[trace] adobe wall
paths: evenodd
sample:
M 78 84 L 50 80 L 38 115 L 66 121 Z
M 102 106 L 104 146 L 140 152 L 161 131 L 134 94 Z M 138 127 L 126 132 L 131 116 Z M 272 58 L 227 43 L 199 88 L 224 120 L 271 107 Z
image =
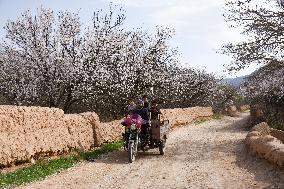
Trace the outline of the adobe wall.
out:
M 224 109 L 222 113 L 222 114 L 227 115 L 232 117 L 236 117 L 240 115 L 239 114 L 238 110 L 236 106 L 232 105 L 233 106 L 229 106 Z
M 94 142 L 92 125 L 80 115 L 64 115 L 63 111 L 55 108 L 33 107 L 0 106 L 0 165 L 5 166 L 17 162 L 23 162 L 35 158 L 40 155 L 55 155 L 70 151 L 72 149 L 88 150 L 93 146 Z
M 284 131 L 273 129 L 271 127 L 270 131 L 272 136 L 278 139 L 278 140 L 282 141 L 283 144 L 284 142 Z
M 191 108 L 184 108 L 166 109 L 162 109 L 161 112 L 165 118 L 166 119 L 168 119 L 172 128 L 183 125 L 189 124 L 193 122 L 193 120 L 194 120 L 200 117 L 209 117 L 213 115 L 213 112 L 211 107 L 193 107 Z
M 284 146 L 283 141 L 279 140 L 284 136 L 282 134 L 270 129 L 267 123 L 263 122 L 258 124 L 252 128 L 251 132 L 249 132 L 246 138 L 246 144 L 248 145 L 250 153 L 252 154 L 266 159 L 270 162 L 281 167 L 284 167 Z M 281 138 L 275 138 L 279 136 L 281 136 Z
M 64 153 L 74 149 L 85 151 L 85 150 L 89 150 L 95 146 L 99 146 L 103 144 L 119 140 L 122 138 L 121 134 L 124 129 L 121 125 L 121 120 L 116 120 L 111 122 L 105 123 L 100 122 L 98 115 L 93 112 L 88 112 L 80 114 L 69 114 L 65 115 L 63 111 L 56 108 L 13 106 L 0 106 L 0 166 L 7 166 L 19 162 L 25 162 L 43 155 L 50 156 Z M 207 117 L 213 115 L 211 107 L 192 107 L 194 108 L 176 109 L 165 109 L 161 110 L 165 117 L 165 119 L 170 119 L 170 124 L 174 127 L 191 123 L 195 119 L 199 117 Z
M 243 105 L 239 107 L 240 112 L 241 111 L 245 111 L 250 109 L 250 106 L 248 105 Z

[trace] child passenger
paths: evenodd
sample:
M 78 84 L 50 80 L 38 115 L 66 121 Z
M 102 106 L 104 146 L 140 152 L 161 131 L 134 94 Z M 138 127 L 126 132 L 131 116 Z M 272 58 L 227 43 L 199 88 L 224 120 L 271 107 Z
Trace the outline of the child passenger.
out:
M 152 103 L 150 110 L 151 114 L 151 120 L 159 120 L 159 116 L 161 115 L 161 112 L 159 108 L 158 107 L 158 103 L 155 99 Z
M 126 116 L 134 114 L 133 113 L 133 111 L 137 109 L 137 107 L 133 99 L 129 99 L 128 104 L 126 110 Z

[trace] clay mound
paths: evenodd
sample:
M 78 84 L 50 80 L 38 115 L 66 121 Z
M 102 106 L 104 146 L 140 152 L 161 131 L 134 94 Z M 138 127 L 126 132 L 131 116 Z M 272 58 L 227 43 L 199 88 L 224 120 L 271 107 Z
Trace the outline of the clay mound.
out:
M 247 134 L 247 138 L 253 137 L 254 136 L 258 137 L 261 136 L 261 133 L 257 131 L 252 131 Z
M 20 107 L 3 105 L 1 106 L 0 107 L 0 133 L 5 132 L 23 132 L 23 133 L 27 132 L 31 132 L 46 128 L 55 127 L 58 125 L 56 121 L 61 120 L 61 122 L 64 115 L 64 111 L 56 108 L 38 107 L 32 107 L 18 106 Z M 18 126 L 21 125 L 21 127 Z
M 122 120 L 115 120 L 115 121 L 104 123 L 102 123 L 98 129 L 99 134 L 100 132 L 100 137 L 98 137 L 100 144 L 106 143 L 110 143 L 114 141 L 117 141 L 122 139 L 122 134 L 124 131 L 124 126 L 121 125 Z
M 0 106 L 0 165 L 5 166 L 18 162 L 25 162 L 29 161 L 33 158 L 37 158 L 41 156 L 52 156 L 68 152 L 73 149 L 85 150 L 89 150 L 94 144 L 93 130 L 91 124 L 81 116 L 76 114 L 64 115 L 63 111 L 55 108 L 35 107 L 28 107 L 20 106 L 22 107 L 10 106 Z

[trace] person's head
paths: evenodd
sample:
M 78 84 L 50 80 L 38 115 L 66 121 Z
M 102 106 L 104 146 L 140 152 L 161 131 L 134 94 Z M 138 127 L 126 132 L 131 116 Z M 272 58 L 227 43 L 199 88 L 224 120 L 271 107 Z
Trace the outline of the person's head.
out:
M 151 104 L 152 106 L 153 107 L 157 107 L 158 105 L 158 103 L 155 99 L 154 102 L 153 100 Z
M 148 99 L 147 95 L 143 95 L 142 97 L 143 101 L 147 101 Z
M 138 109 L 140 109 L 144 107 L 144 101 L 142 100 L 138 100 L 136 104 Z
M 133 99 L 129 99 L 128 102 L 129 105 L 135 105 L 135 103 Z

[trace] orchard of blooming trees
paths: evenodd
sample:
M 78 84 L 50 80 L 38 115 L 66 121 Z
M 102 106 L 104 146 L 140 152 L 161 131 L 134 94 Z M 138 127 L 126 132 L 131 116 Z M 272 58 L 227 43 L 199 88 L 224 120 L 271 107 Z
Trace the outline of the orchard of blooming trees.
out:
M 240 27 L 243 31 L 242 33 L 246 36 L 244 41 L 239 43 L 225 45 L 223 48 L 224 53 L 232 55 L 234 59 L 234 61 L 230 68 L 232 70 L 237 70 L 244 69 L 248 66 L 254 64 L 258 64 L 262 67 L 250 75 L 242 87 L 244 93 L 253 104 L 261 104 L 268 120 L 272 117 L 277 118 L 279 113 L 284 111 L 284 61 L 283 63 L 284 54 L 284 1 L 278 0 L 239 0 L 237 1 L 231 1 L 227 2 L 225 17 L 226 21 L 233 27 Z
M 157 27 L 154 34 L 147 33 L 141 29 L 128 30 L 123 27 L 126 18 L 125 11 L 120 7 L 110 5 L 109 11 L 105 12 L 101 10 L 95 11 L 91 22 L 82 24 L 78 14 L 65 11 L 56 13 L 49 9 L 39 8 L 35 16 L 29 11 L 23 12 L 17 20 L 8 21 L 5 27 L 6 31 L 6 39 L 1 43 L 0 52 L 0 87 L 1 95 L 7 99 L 9 104 L 22 105 L 35 105 L 62 108 L 65 112 L 95 111 L 106 116 L 112 116 L 120 113 L 129 98 L 138 98 L 147 93 L 151 99 L 158 98 L 164 107 L 187 107 L 195 105 L 214 105 L 214 99 L 219 94 L 218 81 L 214 76 L 203 71 L 182 67 L 178 58 L 178 50 L 169 46 L 169 40 L 174 36 L 174 31 L 169 28 Z M 107 111 L 109 115 L 105 115 Z

